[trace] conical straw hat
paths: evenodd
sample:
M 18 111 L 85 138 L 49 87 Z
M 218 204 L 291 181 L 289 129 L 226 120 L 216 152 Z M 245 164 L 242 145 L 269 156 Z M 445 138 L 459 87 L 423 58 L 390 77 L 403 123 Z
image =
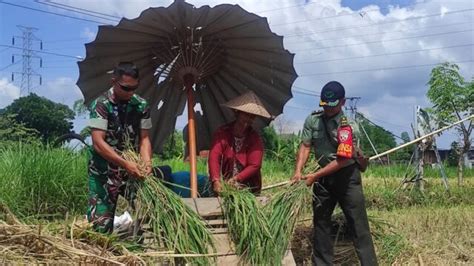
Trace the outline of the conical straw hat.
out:
M 267 111 L 258 97 L 254 92 L 250 91 L 246 93 L 227 102 L 222 105 L 227 107 L 233 109 L 252 114 L 260 116 L 266 118 L 272 118 L 268 111 Z

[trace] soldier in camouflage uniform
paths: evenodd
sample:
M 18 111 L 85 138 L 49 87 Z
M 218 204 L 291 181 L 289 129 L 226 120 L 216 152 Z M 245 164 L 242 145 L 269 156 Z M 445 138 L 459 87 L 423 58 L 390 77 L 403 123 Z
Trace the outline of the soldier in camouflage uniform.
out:
M 90 150 L 90 158 L 88 170 L 89 178 L 89 194 L 88 219 L 93 225 L 94 229 L 100 232 L 111 232 L 113 228 L 113 223 L 117 200 L 119 195 L 123 195 L 130 200 L 132 191 L 127 188 L 128 180 L 132 178 L 141 178 L 137 163 L 124 160 L 120 154 L 126 149 L 132 148 L 141 155 L 142 159 L 146 162 L 148 175 L 152 172 L 151 161 L 152 150 L 148 131 L 152 127 L 148 105 L 146 101 L 134 93 L 139 83 L 138 70 L 132 63 L 122 62 L 115 68 L 112 80 L 112 88 L 92 102 L 91 107 L 90 121 L 91 133 L 93 145 Z
M 324 86 L 321 92 L 320 106 L 324 107 L 323 111 L 311 113 L 305 121 L 302 136 L 302 143 L 299 148 L 293 181 L 305 180 L 308 186 L 313 185 L 313 214 L 314 236 L 312 261 L 314 265 L 333 265 L 333 241 L 331 237 L 332 222 L 331 217 L 337 202 L 340 205 L 346 218 L 349 229 L 353 232 L 355 249 L 362 265 L 377 265 L 377 260 L 370 232 L 365 206 L 365 201 L 362 188 L 359 165 L 355 159 L 351 129 L 343 113 L 342 108 L 345 103 L 345 89 L 339 82 L 331 81 Z M 321 167 L 317 172 L 303 176 L 301 172 L 309 156 L 311 148 L 314 148 L 315 156 Z

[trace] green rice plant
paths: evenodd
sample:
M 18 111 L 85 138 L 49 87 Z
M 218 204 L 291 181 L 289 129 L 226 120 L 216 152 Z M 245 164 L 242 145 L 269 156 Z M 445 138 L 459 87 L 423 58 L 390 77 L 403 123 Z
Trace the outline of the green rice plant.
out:
M 299 183 L 285 187 L 274 195 L 271 200 L 270 203 L 265 206 L 265 212 L 269 220 L 269 227 L 273 236 L 272 249 L 272 254 L 269 258 L 273 260 L 271 265 L 280 265 L 284 257 L 293 234 L 297 222 L 304 212 L 304 211 L 311 201 L 312 191 L 304 182 L 299 182 Z
M 206 225 L 199 215 L 186 205 L 179 196 L 168 188 L 161 182 L 152 176 L 148 176 L 142 180 L 135 180 L 132 184 L 137 192 L 135 216 L 139 220 L 148 222 L 153 230 L 156 240 L 163 244 L 164 247 L 179 254 L 186 254 L 195 255 L 208 254 L 210 250 L 215 253 L 215 248 L 211 232 L 207 229 Z M 193 265 L 210 265 L 212 261 L 213 257 L 207 256 L 190 256 L 183 259 Z M 144 169 L 142 162 L 137 154 L 128 150 L 122 154 L 127 160 L 139 163 L 140 169 Z
M 223 198 L 223 209 L 224 215 L 227 221 L 230 237 L 235 246 L 236 253 L 240 256 L 244 263 L 250 265 L 272 265 L 273 257 L 274 253 L 272 249 L 273 236 L 268 225 L 268 219 L 260 205 L 257 201 L 256 197 L 246 189 L 239 189 L 224 183 L 221 195 Z
M 83 153 L 61 148 L 54 148 L 49 146 L 18 143 L 17 144 L 0 147 L 0 200 L 7 204 L 15 214 L 21 218 L 30 217 L 62 216 L 67 212 L 74 214 L 85 213 L 87 202 L 87 156 Z

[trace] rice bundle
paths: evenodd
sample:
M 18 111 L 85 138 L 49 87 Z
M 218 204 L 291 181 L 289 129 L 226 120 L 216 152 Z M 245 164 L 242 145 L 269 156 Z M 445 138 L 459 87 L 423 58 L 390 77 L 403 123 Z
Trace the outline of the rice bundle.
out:
M 223 193 L 222 191 L 224 215 L 227 221 L 230 236 L 235 246 L 235 251 L 241 258 L 245 264 L 252 265 L 271 265 L 271 250 L 272 234 L 268 227 L 267 218 L 261 207 L 258 203 L 256 197 L 246 189 L 241 190 L 227 184 L 223 184 Z
M 136 210 L 135 214 L 138 218 L 142 218 L 148 222 L 155 233 L 156 240 L 163 244 L 166 249 L 174 251 L 179 254 L 190 254 L 183 259 L 188 263 L 195 265 L 210 265 L 213 257 L 207 256 L 191 256 L 193 255 L 206 254 L 210 253 L 209 251 L 215 252 L 215 249 L 211 232 L 207 229 L 205 223 L 201 220 L 200 216 L 184 203 L 178 195 L 166 187 L 163 183 L 159 181 L 154 176 L 150 176 L 141 181 L 135 181 L 137 187 Z M 141 163 L 139 156 L 135 153 L 131 151 L 123 152 L 123 156 L 126 160 Z M 140 168 L 145 169 L 143 163 Z
M 271 265 L 280 265 L 284 257 L 286 252 L 297 222 L 311 198 L 311 191 L 304 182 L 299 182 L 299 183 L 292 185 L 274 195 L 269 204 L 265 206 L 265 212 L 268 218 L 268 225 L 271 230 L 274 241 L 272 243 L 272 255 L 269 259 L 273 259 Z

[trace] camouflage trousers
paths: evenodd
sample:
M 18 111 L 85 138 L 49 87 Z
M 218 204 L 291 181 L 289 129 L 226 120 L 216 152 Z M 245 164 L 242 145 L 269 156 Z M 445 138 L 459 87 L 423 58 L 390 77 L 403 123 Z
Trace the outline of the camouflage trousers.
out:
M 119 195 L 123 196 L 129 203 L 129 207 L 134 208 L 134 201 L 139 184 L 132 178 L 128 178 L 124 170 L 113 168 L 104 160 L 93 158 L 89 163 L 88 176 L 89 174 L 88 185 L 89 189 L 88 200 L 89 201 L 87 215 L 88 221 L 92 223 L 94 230 L 105 233 L 111 233 L 113 230 L 113 225 L 117 202 Z M 170 166 L 157 166 L 153 168 L 153 176 L 159 179 L 170 180 L 171 170 Z
M 101 174 L 90 170 L 89 169 L 89 174 L 88 187 L 89 185 L 88 207 L 87 218 L 92 224 L 95 231 L 106 233 L 111 233 L 113 229 L 113 224 L 118 197 L 121 195 L 129 202 L 129 206 L 133 207 L 133 201 L 135 197 L 137 184 L 132 180 L 128 180 L 125 175 L 125 174 L 118 170 L 111 171 L 107 174 Z

